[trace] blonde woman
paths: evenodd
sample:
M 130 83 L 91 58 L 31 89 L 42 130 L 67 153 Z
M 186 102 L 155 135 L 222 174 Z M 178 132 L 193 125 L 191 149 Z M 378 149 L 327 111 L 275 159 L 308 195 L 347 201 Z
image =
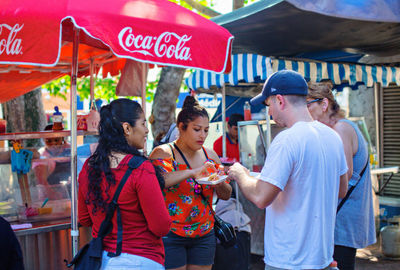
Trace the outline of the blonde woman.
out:
M 363 248 L 376 242 L 372 197 L 371 179 L 370 175 L 367 144 L 356 124 L 349 120 L 344 118 L 344 114 L 334 97 L 332 93 L 332 84 L 328 83 L 314 83 L 310 82 L 308 85 L 307 107 L 313 118 L 329 126 L 338 132 L 342 140 L 346 157 L 347 165 L 349 169 L 347 173 L 349 181 L 348 191 L 352 186 L 356 186 L 340 210 L 337 215 L 335 229 L 335 241 L 334 258 L 338 263 L 338 268 L 342 270 L 353 270 L 355 267 L 355 261 L 356 249 Z

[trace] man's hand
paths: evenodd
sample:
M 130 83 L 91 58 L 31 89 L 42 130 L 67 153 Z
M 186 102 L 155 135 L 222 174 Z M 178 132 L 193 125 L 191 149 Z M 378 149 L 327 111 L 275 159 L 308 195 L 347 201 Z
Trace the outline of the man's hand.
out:
M 250 171 L 239 163 L 236 162 L 236 163 L 229 167 L 228 174 L 230 179 L 233 179 L 237 181 L 245 176 L 248 176 Z
M 238 163 L 236 163 L 230 167 L 228 173 L 230 179 L 236 180 L 242 192 L 246 198 L 255 204 L 258 208 L 263 209 L 272 203 L 281 190 L 277 187 L 265 181 L 262 181 L 250 176 L 249 174 L 249 170 L 244 167 Z

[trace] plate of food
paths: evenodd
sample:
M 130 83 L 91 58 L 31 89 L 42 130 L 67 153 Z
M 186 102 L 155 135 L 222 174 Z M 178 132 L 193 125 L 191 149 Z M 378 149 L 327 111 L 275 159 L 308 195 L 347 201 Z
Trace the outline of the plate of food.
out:
M 226 175 L 219 175 L 216 173 L 214 173 L 207 177 L 196 179 L 196 181 L 200 184 L 211 185 L 215 185 L 220 183 L 224 181 L 228 176 Z
M 249 175 L 258 179 L 260 178 L 261 173 L 259 172 L 250 172 Z

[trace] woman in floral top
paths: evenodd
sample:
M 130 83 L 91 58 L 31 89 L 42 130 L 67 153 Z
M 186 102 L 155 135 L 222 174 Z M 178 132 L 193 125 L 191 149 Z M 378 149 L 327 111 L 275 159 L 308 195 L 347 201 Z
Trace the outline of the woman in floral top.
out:
M 209 206 L 212 202 L 214 191 L 219 198 L 226 200 L 230 198 L 231 186 L 225 182 L 214 185 L 197 185 L 193 179 L 204 177 L 222 168 L 220 160 L 214 151 L 203 147 L 204 142 L 208 134 L 209 124 L 209 119 L 207 111 L 199 105 L 195 97 L 189 96 L 185 99 L 182 111 L 178 114 L 177 123 L 180 135 L 174 143 L 161 145 L 154 149 L 150 156 L 154 163 L 164 171 L 165 183 L 164 196 L 167 209 L 173 221 L 170 233 L 163 240 L 166 254 L 165 261 L 165 269 L 189 270 L 193 269 L 200 270 L 211 269 L 214 258 L 216 242 L 213 229 L 214 219 Z M 202 199 L 201 192 L 207 199 L 207 203 Z

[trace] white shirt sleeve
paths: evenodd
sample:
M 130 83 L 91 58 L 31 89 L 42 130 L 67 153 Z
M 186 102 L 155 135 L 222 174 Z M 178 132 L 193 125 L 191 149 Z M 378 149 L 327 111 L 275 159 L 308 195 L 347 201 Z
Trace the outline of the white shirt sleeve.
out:
M 169 139 L 169 142 L 173 142 L 174 141 L 178 138 L 179 134 L 179 130 L 175 125 L 175 128 L 173 130 Z
M 294 166 L 294 160 L 288 144 L 284 143 L 272 143 L 269 148 L 265 162 L 260 176 L 260 180 L 265 181 L 277 187 L 282 190 L 284 190 Z

